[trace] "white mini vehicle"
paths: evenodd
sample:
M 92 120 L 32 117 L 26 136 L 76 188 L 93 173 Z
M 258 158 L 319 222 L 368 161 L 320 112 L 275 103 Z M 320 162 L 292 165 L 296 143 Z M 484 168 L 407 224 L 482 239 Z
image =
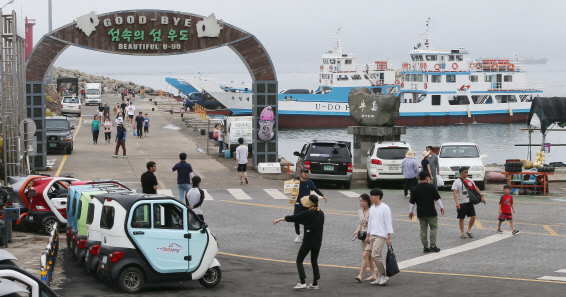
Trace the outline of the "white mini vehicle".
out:
M 394 141 L 386 141 L 375 143 L 368 152 L 367 162 L 367 188 L 374 188 L 376 182 L 387 180 L 404 180 L 404 176 L 402 172 L 401 165 L 407 151 L 411 149 L 409 144 L 403 141 L 402 142 Z
M 145 282 L 197 279 L 204 287 L 212 287 L 218 284 L 221 278 L 220 264 L 215 257 L 218 251 L 218 242 L 206 223 L 201 221 L 193 212 L 175 198 L 159 195 L 150 195 L 134 193 L 108 194 L 104 197 L 100 224 L 102 240 L 98 253 L 99 273 L 104 280 L 117 283 L 122 290 L 130 293 L 140 291 Z
M 67 114 L 75 114 L 79 116 L 81 116 L 82 112 L 82 106 L 80 101 L 77 97 L 73 96 L 64 96 L 61 102 L 61 113 L 62 115 Z
M 443 143 L 440 148 L 439 159 L 440 175 L 445 184 L 452 184 L 455 179 L 459 177 L 459 169 L 462 167 L 468 167 L 468 178 L 472 179 L 473 181 L 480 190 L 484 190 L 486 177 L 485 172 L 485 167 L 483 163 L 483 159 L 487 158 L 487 155 L 481 155 L 479 147 L 474 143 L 454 142 L 452 143 Z

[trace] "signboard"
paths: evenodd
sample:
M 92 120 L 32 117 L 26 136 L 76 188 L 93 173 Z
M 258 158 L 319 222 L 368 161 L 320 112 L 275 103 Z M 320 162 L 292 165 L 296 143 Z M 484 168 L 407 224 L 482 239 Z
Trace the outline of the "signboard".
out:
M 288 204 L 292 205 L 295 204 L 298 198 L 300 184 L 300 180 L 290 180 L 285 182 L 284 183 L 284 194 L 288 194 L 291 193 L 291 197 L 288 203 Z
M 550 149 L 551 145 L 550 143 L 545 143 L 544 145 L 544 149 L 545 153 L 550 153 Z
M 20 135 L 24 136 L 24 130 L 27 135 L 32 135 L 36 133 L 36 125 L 34 121 L 34 120 L 27 118 L 21 121 L 19 127 L 19 129 Z

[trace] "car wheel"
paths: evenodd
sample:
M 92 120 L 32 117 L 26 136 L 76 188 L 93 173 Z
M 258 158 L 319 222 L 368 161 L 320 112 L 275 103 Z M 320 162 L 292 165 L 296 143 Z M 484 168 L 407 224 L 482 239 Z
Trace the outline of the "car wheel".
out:
M 135 267 L 126 267 L 120 274 L 118 280 L 119 287 L 126 293 L 134 293 L 140 291 L 144 283 L 144 277 L 143 272 L 139 269 Z
M 485 190 L 485 180 L 483 181 L 474 183 L 476 184 L 476 185 L 479 189 L 480 190 L 482 191 Z
M 199 279 L 199 282 L 205 287 L 213 287 L 217 285 L 220 282 L 221 278 L 221 272 L 220 267 L 216 266 L 216 267 L 209 268 L 203 277 Z
M 369 175 L 367 175 L 367 188 L 372 189 L 374 188 L 374 182 L 370 180 L 372 179 L 369 178 Z
M 350 189 L 351 187 L 351 182 L 347 182 L 342 185 L 344 185 L 344 189 Z
M 56 223 L 58 222 L 56 218 L 54 217 L 50 217 L 46 219 L 42 225 L 42 229 L 45 233 L 49 235 L 53 229 Z
M 66 154 L 72 154 L 73 148 L 74 147 L 69 147 L 71 148 L 68 148 L 65 150 Z

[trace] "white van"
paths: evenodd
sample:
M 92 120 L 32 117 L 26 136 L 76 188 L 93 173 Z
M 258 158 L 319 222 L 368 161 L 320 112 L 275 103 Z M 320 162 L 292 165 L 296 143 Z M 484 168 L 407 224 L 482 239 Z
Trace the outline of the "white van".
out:
M 244 144 L 248 145 L 249 152 L 252 152 L 253 136 L 252 132 L 253 130 L 252 116 L 242 116 L 238 117 L 228 117 L 226 120 L 226 125 L 225 127 L 227 132 L 224 139 L 224 142 L 231 152 L 231 156 L 239 145 L 238 140 L 240 137 L 244 139 Z
M 85 100 L 84 98 L 85 105 L 93 104 L 97 105 L 101 103 L 102 102 L 101 98 L 102 92 L 101 87 L 101 83 L 86 83 L 85 86 Z
M 376 181 L 385 180 L 404 180 L 404 176 L 402 172 L 401 165 L 407 151 L 411 149 L 409 144 L 403 141 L 402 142 L 392 141 L 386 141 L 380 142 L 374 144 L 368 153 L 367 164 L 367 184 L 368 188 L 373 188 Z

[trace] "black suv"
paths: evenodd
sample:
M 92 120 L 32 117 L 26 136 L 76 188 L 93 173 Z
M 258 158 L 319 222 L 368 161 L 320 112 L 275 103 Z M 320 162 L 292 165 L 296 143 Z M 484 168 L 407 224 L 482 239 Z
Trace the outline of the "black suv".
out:
M 48 151 L 63 150 L 68 154 L 71 154 L 73 150 L 73 136 L 71 132 L 75 127 L 71 125 L 67 117 L 59 116 L 51 116 L 46 118 L 46 127 L 47 149 Z
M 300 176 L 302 168 L 310 170 L 309 179 L 313 180 L 328 181 L 343 185 L 345 189 L 349 189 L 351 185 L 353 168 L 352 163 L 352 155 L 350 150 L 351 142 L 335 141 L 321 141 L 313 140 L 303 146 L 301 152 L 294 152 L 294 155 L 299 157 L 296 166 L 296 177 Z

